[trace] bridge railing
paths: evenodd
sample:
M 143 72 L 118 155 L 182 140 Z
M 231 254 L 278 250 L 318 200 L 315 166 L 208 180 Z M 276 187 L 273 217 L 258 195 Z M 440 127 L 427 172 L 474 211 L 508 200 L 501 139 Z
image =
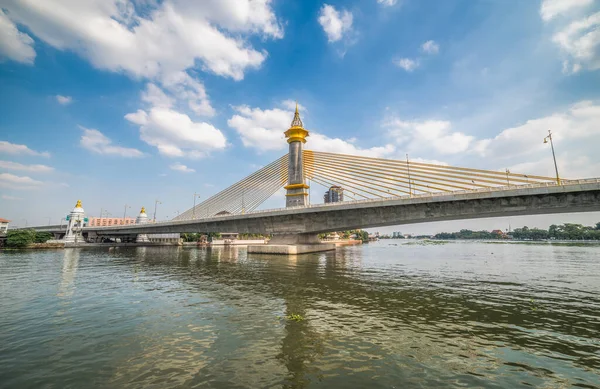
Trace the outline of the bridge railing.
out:
M 416 199 L 443 197 L 464 194 L 498 192 L 517 189 L 521 189 L 551 187 L 595 183 L 600 183 L 600 178 L 590 178 L 592 179 L 569 180 L 562 180 L 561 185 L 553 182 L 524 184 L 522 185 L 510 185 L 495 187 L 489 187 L 470 190 L 461 190 L 441 192 L 425 193 L 402 196 L 394 196 L 383 198 L 378 198 L 319 204 L 304 206 L 280 208 L 250 211 L 245 213 L 247 215 L 257 215 L 294 209 L 316 209 L 339 205 L 365 204 L 393 200 L 403 200 L 407 202 Z M 184 224 L 190 220 L 195 220 L 199 221 L 226 218 L 232 216 L 238 216 L 241 214 L 224 214 L 198 218 L 164 222 L 158 222 L 155 224 L 168 223 L 180 223 Z M 129 225 L 133 227 L 136 225 Z

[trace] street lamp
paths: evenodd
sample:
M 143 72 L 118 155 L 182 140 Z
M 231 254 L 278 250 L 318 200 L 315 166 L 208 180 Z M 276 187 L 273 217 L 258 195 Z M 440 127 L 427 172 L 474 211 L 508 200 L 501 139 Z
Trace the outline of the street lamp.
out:
M 200 198 L 200 195 L 195 192 L 193 196 L 194 205 L 193 208 L 193 214 L 192 219 L 195 219 L 195 213 L 196 199 L 197 197 Z
M 412 188 L 410 172 L 409 161 L 409 156 L 407 152 L 406 157 L 406 161 L 408 177 L 409 191 L 409 197 L 412 197 Z
M 127 208 L 131 208 L 131 206 L 129 206 L 126 204 L 125 203 L 124 209 L 123 224 L 125 224 L 125 221 Z
M 558 185 L 562 184 L 561 183 L 558 170 L 557 165 L 553 143 L 552 135 L 551 130 L 548 130 L 548 136 L 544 138 L 544 143 L 548 143 L 548 139 L 550 141 L 553 157 L 556 175 L 556 180 Z
M 157 208 L 157 204 L 161 204 L 163 203 L 158 200 L 155 200 L 155 206 L 153 218 L 154 222 L 156 222 L 156 216 Z
M 47 217 L 48 221 L 48 225 L 50 225 L 51 221 L 51 217 Z

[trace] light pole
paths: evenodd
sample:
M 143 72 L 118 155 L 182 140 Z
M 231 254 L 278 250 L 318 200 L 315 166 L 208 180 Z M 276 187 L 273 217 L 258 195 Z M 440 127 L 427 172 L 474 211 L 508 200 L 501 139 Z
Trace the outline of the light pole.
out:
M 131 206 L 129 206 L 126 204 L 125 203 L 124 209 L 123 224 L 125 224 L 125 221 L 127 208 L 131 208 Z
M 200 198 L 200 195 L 195 192 L 193 198 L 194 203 L 193 210 L 193 214 L 192 219 L 195 219 L 195 213 L 196 199 L 197 197 Z
M 556 175 L 556 180 L 558 185 L 562 184 L 561 183 L 558 170 L 557 165 L 553 143 L 552 135 L 551 130 L 548 130 L 548 136 L 544 138 L 544 143 L 548 143 L 548 139 L 550 141 L 553 157 Z
M 47 217 L 48 221 L 48 225 L 50 225 L 51 221 L 51 217 Z
M 510 172 L 508 168 L 507 167 L 506 172 L 507 185 L 510 186 L 509 176 Z
M 155 200 L 155 206 L 153 218 L 154 222 L 156 222 L 156 216 L 157 208 L 157 204 L 161 204 L 163 203 L 158 200 Z
M 407 152 L 406 156 L 407 166 L 408 179 L 409 189 L 409 197 L 412 197 L 412 189 L 410 173 L 409 161 L 409 157 Z

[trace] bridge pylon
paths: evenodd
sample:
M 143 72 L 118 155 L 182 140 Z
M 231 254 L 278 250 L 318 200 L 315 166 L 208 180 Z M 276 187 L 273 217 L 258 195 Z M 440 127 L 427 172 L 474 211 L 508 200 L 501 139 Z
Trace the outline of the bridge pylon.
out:
M 303 160 L 303 146 L 310 133 L 304 127 L 298 111 L 298 106 L 296 102 L 296 110 L 290 128 L 284 132 L 289 146 L 289 151 L 288 156 L 289 160 L 288 169 L 288 182 L 284 189 L 286 189 L 286 207 L 304 206 L 308 205 L 308 186 L 305 181 L 304 165 Z

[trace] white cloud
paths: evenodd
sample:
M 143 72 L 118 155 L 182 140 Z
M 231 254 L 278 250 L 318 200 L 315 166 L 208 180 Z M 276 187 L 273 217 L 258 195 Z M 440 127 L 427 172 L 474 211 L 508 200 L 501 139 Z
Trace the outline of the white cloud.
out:
M 172 107 L 174 103 L 174 99 L 166 94 L 163 90 L 153 83 L 148 83 L 145 90 L 142 93 L 141 99 L 152 106 L 159 107 L 164 107 L 168 108 Z
M 600 70 L 600 12 L 586 14 L 586 8 L 593 4 L 593 0 L 543 0 L 540 9 L 540 15 L 546 23 L 555 20 L 559 15 L 564 16 L 552 24 L 554 31 L 552 40 L 561 50 L 564 56 L 562 73 L 569 74 L 577 73 L 583 69 L 592 70 Z
M 113 145 L 111 140 L 99 131 L 94 129 L 90 129 L 80 126 L 83 131 L 83 134 L 80 140 L 80 145 L 84 148 L 98 154 L 107 155 L 116 155 L 131 158 L 144 156 L 142 152 L 134 148 L 127 148 Z
M 428 151 L 432 151 L 444 155 L 461 153 L 467 151 L 474 138 L 461 132 L 451 132 L 451 123 L 448 121 L 436 120 L 414 121 L 404 121 L 397 118 L 391 118 L 384 123 L 384 127 L 388 128 L 389 135 L 396 139 L 397 143 L 410 152 L 424 153 Z
M 134 113 L 130 113 L 125 116 L 127 120 L 140 126 L 140 138 L 145 142 L 156 147 L 161 154 L 171 157 L 184 157 L 199 158 L 208 155 L 211 151 L 224 149 L 227 145 L 226 139 L 222 132 L 210 124 L 203 122 L 194 122 L 186 115 L 169 108 L 159 107 L 153 107 L 149 111 L 139 110 Z
M 72 97 L 68 96 L 56 95 L 55 97 L 59 104 L 63 105 L 67 105 L 71 103 L 73 101 Z
M 8 17 L 2 8 L 0 8 L 0 37 L 3 37 L 0 40 L 0 61 L 4 58 L 27 64 L 33 64 L 36 56 L 35 50 L 33 48 L 34 41 L 30 36 L 19 31 L 16 26 Z
M 165 2 L 147 2 L 144 7 L 136 7 L 134 3 L 118 0 L 57 1 L 53 2 L 41 1 L 11 0 L 6 7 L 12 21 L 25 25 L 37 37 L 59 50 L 72 50 L 85 57 L 96 67 L 113 71 L 123 71 L 139 77 L 160 78 L 198 66 L 209 72 L 238 80 L 242 79 L 246 70 L 259 67 L 267 56 L 266 52 L 257 50 L 245 39 L 252 34 L 258 34 L 270 38 L 282 38 L 283 31 L 272 10 L 270 0 L 208 0 L 204 1 L 176 0 Z
M 437 54 L 439 51 L 439 44 L 432 40 L 431 40 L 424 42 L 421 46 L 421 50 L 426 53 L 429 54 Z
M 170 164 L 170 169 L 186 173 L 194 173 L 195 171 L 195 170 L 184 165 L 180 163 L 176 163 L 171 165 Z
M 252 108 L 248 106 L 233 107 L 236 112 L 228 121 L 228 125 L 238 132 L 245 147 L 253 148 L 259 151 L 278 150 L 284 151 L 287 147 L 284 134 L 290 125 L 294 115 L 293 109 L 285 110 L 277 108 L 270 109 Z M 393 145 L 388 145 L 364 149 L 356 146 L 351 141 L 337 138 L 331 138 L 311 130 L 306 147 L 311 150 L 377 157 L 381 157 L 392 154 L 395 150 Z
M 29 177 L 25 176 L 18 176 L 8 173 L 0 173 L 0 187 L 4 187 L 14 189 L 34 189 L 42 185 L 43 182 L 35 180 Z
M 600 69 L 600 12 L 596 12 L 590 16 L 579 19 L 572 22 L 555 34 L 552 39 L 570 59 L 567 63 L 567 67 L 563 62 L 563 71 L 567 68 L 567 72 L 575 73 L 584 67 L 590 70 L 595 70 Z M 569 68 L 569 62 L 573 63 Z
M 508 158 L 525 157 L 542 150 L 547 149 L 547 145 L 543 144 L 542 140 L 547 134 L 547 130 L 551 129 L 554 133 L 553 140 L 558 141 L 563 139 L 573 141 L 586 138 L 596 139 L 596 143 L 600 144 L 600 105 L 586 100 L 573 105 L 565 113 L 557 113 L 541 118 L 530 120 L 519 126 L 506 129 L 494 138 L 481 140 L 474 144 L 474 151 L 483 157 L 490 158 Z
M 407 71 L 407 72 L 411 72 L 415 70 L 415 69 L 419 67 L 419 62 L 420 61 L 407 58 L 399 58 L 401 59 L 397 59 L 393 60 L 393 63 L 397 66 Z
M 543 0 L 540 7 L 540 15 L 544 21 L 548 21 L 552 19 L 561 14 L 564 14 L 575 9 L 591 5 L 594 0 Z
M 0 141 L 0 153 L 3 153 L 17 155 L 30 155 L 35 156 L 50 157 L 50 154 L 47 152 L 38 152 L 33 150 L 29 148 L 25 145 L 15 144 L 5 141 Z
M 2 199 L 7 200 L 22 200 L 22 198 L 8 195 L 2 195 Z
M 0 160 L 0 168 L 8 170 L 14 170 L 45 173 L 51 172 L 55 169 L 51 167 L 44 165 L 38 164 L 30 165 L 26 165 L 10 161 L 4 161 Z
M 385 6 L 392 6 L 396 4 L 397 2 L 397 0 L 377 0 L 377 3 L 382 5 Z
M 321 9 L 318 19 L 319 24 L 321 25 L 328 38 L 328 42 L 335 42 L 342 39 L 343 35 L 352 30 L 353 17 L 352 13 L 346 10 L 338 11 L 332 6 L 328 4 L 324 4 Z

